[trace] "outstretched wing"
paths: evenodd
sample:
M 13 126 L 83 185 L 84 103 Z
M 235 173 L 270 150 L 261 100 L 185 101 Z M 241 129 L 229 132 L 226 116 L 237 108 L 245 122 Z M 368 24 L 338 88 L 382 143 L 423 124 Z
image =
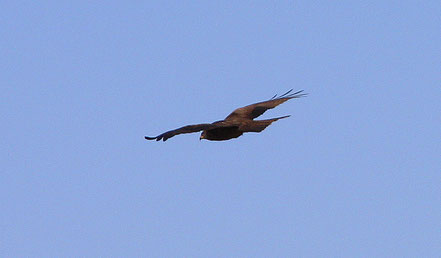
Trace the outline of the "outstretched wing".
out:
M 193 125 L 188 125 L 174 130 L 168 131 L 159 135 L 155 137 L 151 137 L 145 136 L 144 138 L 147 140 L 153 140 L 160 141 L 161 139 L 164 141 L 176 135 L 188 133 L 192 133 L 204 130 L 207 130 L 219 127 L 219 125 L 213 124 L 197 124 Z
M 231 114 L 226 117 L 225 121 L 230 121 L 240 119 L 253 119 L 263 114 L 266 110 L 271 109 L 285 102 L 290 99 L 294 98 L 298 98 L 308 95 L 306 94 L 302 94 L 303 90 L 298 91 L 292 94 L 292 89 L 280 96 L 274 95 L 270 100 L 257 103 L 236 109 Z

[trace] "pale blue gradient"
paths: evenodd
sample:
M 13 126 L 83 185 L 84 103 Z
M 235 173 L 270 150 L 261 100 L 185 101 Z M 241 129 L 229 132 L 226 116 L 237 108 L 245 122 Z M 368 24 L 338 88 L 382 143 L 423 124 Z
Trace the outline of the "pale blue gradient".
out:
M 441 251 L 441 1 L 433 1 L 49 1 L 4 1 L 0 6 L 1 163 L 0 186 L 0 256 L 5 257 L 380 257 L 439 257 Z M 268 118 L 291 114 L 290 118 L 278 121 L 259 134 L 251 134 L 226 142 L 199 141 L 199 134 L 180 135 L 165 142 L 147 142 L 143 138 L 188 124 L 221 120 L 237 107 L 266 99 L 291 89 L 308 91 L 309 97 L 292 100 L 264 114 Z

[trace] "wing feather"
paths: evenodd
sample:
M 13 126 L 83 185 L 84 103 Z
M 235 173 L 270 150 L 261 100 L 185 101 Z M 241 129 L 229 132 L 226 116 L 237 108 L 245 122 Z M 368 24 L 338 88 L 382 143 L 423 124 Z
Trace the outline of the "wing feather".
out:
M 177 135 L 181 134 L 192 133 L 204 130 L 209 130 L 222 127 L 231 127 L 238 126 L 238 124 L 233 122 L 228 122 L 221 120 L 223 121 L 219 121 L 209 124 L 201 124 L 189 125 L 181 127 L 177 129 L 168 131 L 159 135 L 155 137 L 151 137 L 147 136 L 143 137 L 147 140 L 154 140 L 158 141 L 162 140 L 165 141 L 170 138 Z
M 171 130 L 161 134 L 155 137 L 151 137 L 145 136 L 146 141 L 147 140 L 154 140 L 159 141 L 161 140 L 165 141 L 170 138 L 177 135 L 182 134 L 198 132 L 204 130 L 210 129 L 218 127 L 217 125 L 209 124 L 196 124 L 194 125 L 189 125 L 181 127 L 177 129 Z
M 278 97 L 276 95 L 269 100 L 253 104 L 243 107 L 239 108 L 235 110 L 230 114 L 226 117 L 225 121 L 232 121 L 240 119 L 249 119 L 251 120 L 263 114 L 266 110 L 271 109 L 285 102 L 290 99 L 294 98 L 298 98 L 308 95 L 303 93 L 302 94 L 303 90 L 298 91 L 292 94 L 292 89 Z

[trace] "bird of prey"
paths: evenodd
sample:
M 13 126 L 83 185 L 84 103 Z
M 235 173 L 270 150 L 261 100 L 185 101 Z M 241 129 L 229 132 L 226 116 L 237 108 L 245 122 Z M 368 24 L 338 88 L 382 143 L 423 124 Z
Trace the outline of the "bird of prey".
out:
M 269 100 L 260 102 L 236 109 L 223 120 L 218 121 L 211 123 L 189 125 L 163 133 L 155 137 L 144 136 L 146 140 L 166 141 L 168 139 L 176 135 L 202 131 L 200 136 L 200 140 L 204 139 L 214 141 L 221 141 L 236 138 L 247 132 L 261 132 L 273 122 L 277 121 L 277 120 L 289 117 L 289 115 L 265 120 L 253 120 L 263 114 L 266 110 L 271 109 L 293 98 L 299 98 L 305 96 L 302 90 L 292 93 L 292 89 L 280 96 L 275 95 Z

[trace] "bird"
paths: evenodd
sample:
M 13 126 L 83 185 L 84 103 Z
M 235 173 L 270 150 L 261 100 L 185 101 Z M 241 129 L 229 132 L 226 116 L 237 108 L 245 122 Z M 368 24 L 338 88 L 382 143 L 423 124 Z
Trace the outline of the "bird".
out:
M 251 132 L 261 132 L 272 123 L 278 120 L 289 117 L 289 115 L 263 120 L 254 120 L 266 111 L 275 107 L 291 99 L 303 97 L 308 95 L 301 90 L 293 93 L 290 93 L 294 90 L 292 89 L 287 92 L 279 96 L 275 95 L 269 100 L 256 103 L 238 108 L 231 113 L 223 120 L 217 121 L 212 123 L 208 123 L 189 125 L 165 132 L 155 137 L 144 136 L 146 140 L 166 141 L 170 138 L 180 134 L 192 133 L 202 131 L 199 140 L 203 139 L 213 141 L 221 141 L 228 140 L 239 137 L 244 133 Z

